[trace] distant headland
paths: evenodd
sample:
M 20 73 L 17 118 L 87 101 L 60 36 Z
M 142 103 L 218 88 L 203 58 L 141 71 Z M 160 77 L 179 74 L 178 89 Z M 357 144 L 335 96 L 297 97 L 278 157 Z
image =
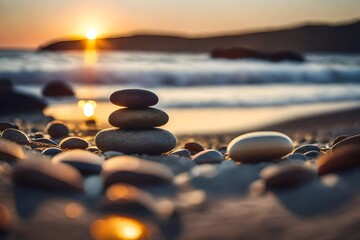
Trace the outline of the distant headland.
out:
M 165 35 L 141 34 L 137 35 L 116 37 L 98 39 L 96 43 L 96 48 L 100 50 L 144 51 L 163 52 L 210 52 L 215 49 L 238 48 L 245 48 L 268 52 L 282 51 L 286 50 L 300 52 L 318 52 L 351 53 L 360 53 L 360 20 L 349 23 L 345 23 L 337 25 L 315 24 L 309 24 L 296 27 L 259 32 L 236 34 L 222 35 L 207 37 L 189 37 Z M 79 50 L 85 50 L 87 45 L 87 40 L 62 40 L 41 45 L 38 50 L 56 51 Z

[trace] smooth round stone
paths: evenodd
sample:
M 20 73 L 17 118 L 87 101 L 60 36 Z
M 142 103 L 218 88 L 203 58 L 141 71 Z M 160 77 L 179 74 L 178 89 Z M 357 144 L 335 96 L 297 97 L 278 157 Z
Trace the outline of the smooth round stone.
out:
M 178 150 L 171 152 L 170 156 L 171 155 L 177 155 L 175 156 L 190 158 L 191 154 L 189 150 L 185 149 L 178 149 Z
M 88 148 L 89 145 L 87 141 L 83 140 L 82 138 L 76 137 L 67 137 L 62 140 L 59 145 L 61 149 L 84 149 Z
M 25 159 L 26 156 L 24 151 L 21 147 L 21 146 L 13 142 L 0 138 L 0 161 L 13 162 L 17 160 L 21 160 Z
M 169 183 L 171 182 L 174 176 L 172 172 L 169 168 L 162 164 L 129 156 L 120 156 L 111 158 L 104 162 L 101 174 L 104 180 L 105 187 L 115 183 L 125 183 L 137 185 L 147 185 Z
M 67 164 L 75 168 L 80 172 L 85 175 L 95 174 L 99 174 L 101 170 L 102 164 L 104 160 L 104 158 L 100 156 L 85 150 L 81 150 L 77 149 L 78 150 L 73 150 L 64 152 L 57 155 L 52 158 L 52 162 L 55 163 L 62 163 Z
M 250 133 L 244 134 L 232 140 L 228 146 L 227 151 L 229 157 L 233 160 L 239 162 L 250 162 L 270 161 L 282 157 L 291 152 L 293 146 L 293 142 L 289 137 L 282 133 L 278 132 L 252 132 Z
M 349 137 L 351 136 L 348 135 L 341 135 L 337 137 L 336 138 L 333 143 L 332 146 L 343 140 L 344 140 Z
M 190 151 L 191 155 L 194 155 L 204 150 L 204 147 L 201 145 L 195 142 L 189 142 L 184 145 L 184 149 L 186 149 Z
M 1 137 L 10 141 L 17 143 L 21 145 L 24 145 L 29 144 L 29 140 L 27 136 L 21 131 L 16 129 L 15 129 L 10 128 L 3 131 Z
M 271 166 L 264 169 L 260 172 L 260 178 L 264 181 L 266 188 L 287 188 L 297 186 L 302 184 L 306 182 L 317 178 L 317 172 L 312 169 L 308 167 L 301 165 L 284 165 L 280 166 Z
M 321 153 L 319 151 L 313 150 L 311 151 L 310 151 L 306 153 L 305 152 L 305 156 L 309 159 L 316 159 L 321 156 Z
M 319 152 L 321 151 L 319 147 L 315 145 L 307 144 L 305 145 L 300 146 L 292 151 L 294 152 L 292 153 L 300 153 L 304 154 L 310 151 L 315 151 Z
M 334 151 L 346 146 L 354 145 L 358 147 L 359 149 L 360 145 L 360 134 L 352 136 L 351 136 L 339 142 L 332 146 L 332 151 Z
M 223 155 L 218 151 L 216 150 L 208 149 L 210 150 L 204 150 L 200 152 L 193 156 L 193 161 L 197 163 L 198 164 L 208 164 L 206 163 L 212 164 L 217 163 L 221 163 L 224 159 Z
M 349 146 L 345 146 L 340 148 L 333 152 L 328 153 L 320 157 L 317 161 L 318 167 L 318 171 L 319 175 L 321 175 L 329 173 L 335 173 L 340 171 L 343 170 L 349 169 L 360 166 L 360 149 L 358 146 L 350 145 Z
M 142 108 L 150 106 L 152 106 L 158 103 L 159 99 L 158 99 L 157 95 L 150 91 L 139 89 L 126 89 L 124 90 L 120 90 L 115 92 L 111 94 L 110 99 L 111 103 L 112 103 L 118 106 L 122 106 L 132 108 Z
M 12 176 L 15 183 L 32 187 L 55 191 L 78 191 L 82 190 L 82 178 L 80 174 L 77 170 L 72 167 L 68 166 L 64 164 L 53 164 L 53 163 L 41 160 L 29 160 L 27 161 L 23 161 L 16 165 L 14 168 Z
M 48 144 L 57 146 L 58 144 L 54 141 L 50 139 L 44 138 L 37 138 L 39 139 L 35 139 L 32 141 L 36 142 Z
M 132 109 L 127 108 L 123 108 L 115 111 L 110 114 L 108 121 L 112 126 L 121 128 L 122 129 L 147 129 L 155 127 L 163 126 L 168 122 L 169 118 L 167 114 L 161 110 L 154 108 Z
M 52 157 L 58 154 L 64 152 L 60 149 L 55 147 L 52 147 L 48 148 L 42 151 L 42 154 L 48 156 Z
M 109 151 L 115 151 L 122 152 L 126 154 L 159 154 L 171 151 L 176 145 L 176 139 L 174 135 L 168 131 L 161 129 L 156 128 L 152 129 L 138 131 L 130 130 L 122 130 L 115 128 L 110 128 L 100 131 L 95 137 L 95 142 L 97 146 L 100 150 L 104 152 Z
M 10 228 L 11 220 L 11 216 L 9 211 L 7 207 L 4 205 L 0 203 L 0 237 L 2 240 L 1 235 L 1 233 L 3 233 L 7 232 Z
M 8 122 L 0 122 L 0 131 L 3 131 L 10 128 L 13 129 L 18 129 L 18 126 L 12 123 Z
M 56 120 L 51 122 L 50 122 L 47 124 L 46 131 L 51 137 L 57 139 L 55 138 L 60 138 L 68 136 L 69 132 L 69 130 L 65 123 L 61 121 Z

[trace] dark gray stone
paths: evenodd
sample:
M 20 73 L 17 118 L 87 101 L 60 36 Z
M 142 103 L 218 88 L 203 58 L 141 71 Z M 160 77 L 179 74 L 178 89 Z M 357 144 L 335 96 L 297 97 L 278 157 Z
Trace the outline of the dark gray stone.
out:
M 111 125 L 115 127 L 118 127 L 122 129 L 146 129 L 150 128 L 157 127 L 164 125 L 168 122 L 169 118 L 167 114 L 159 109 L 154 108 L 134 109 L 124 108 L 115 111 L 111 113 L 108 120 Z
M 120 106 L 122 106 L 132 108 L 142 108 L 150 106 L 157 104 L 159 99 L 158 99 L 157 95 L 152 92 L 146 90 L 138 89 L 127 89 L 123 90 L 120 90 L 113 93 L 110 97 L 110 101 L 114 104 Z
M 97 134 L 95 138 L 95 142 L 97 146 L 100 150 L 104 152 L 109 151 L 115 151 L 122 152 L 126 154 L 159 154 L 171 151 L 176 145 L 176 139 L 174 135 L 166 130 L 154 128 L 152 129 L 138 131 L 130 130 L 122 130 L 115 128 L 110 128 L 101 131 Z
M 25 133 L 19 130 L 11 128 L 5 129 L 2 133 L 1 137 L 8 140 L 15 142 L 21 145 L 24 145 L 29 144 L 29 140 Z
M 89 145 L 87 141 L 83 140 L 82 138 L 76 137 L 68 137 L 64 139 L 59 143 L 60 148 L 65 149 L 84 149 L 88 148 Z
M 56 120 L 49 123 L 48 124 L 46 128 L 47 133 L 53 138 L 60 138 L 68 136 L 69 132 L 69 130 L 67 126 L 61 121 Z

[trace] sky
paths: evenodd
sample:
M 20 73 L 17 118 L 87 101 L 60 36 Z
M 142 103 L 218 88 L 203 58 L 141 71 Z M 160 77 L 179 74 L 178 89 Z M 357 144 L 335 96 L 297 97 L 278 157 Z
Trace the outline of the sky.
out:
M 15 48 L 35 48 L 40 45 L 55 39 L 78 38 L 83 38 L 87 30 L 93 28 L 97 30 L 101 37 L 124 35 L 142 32 L 171 33 L 193 36 L 215 35 L 219 33 L 233 33 L 300 24 L 306 22 L 322 22 L 335 23 L 360 19 L 360 0 L 354 0 L 223 0 L 58 0 L 0 0 L 0 48 L 10 47 Z

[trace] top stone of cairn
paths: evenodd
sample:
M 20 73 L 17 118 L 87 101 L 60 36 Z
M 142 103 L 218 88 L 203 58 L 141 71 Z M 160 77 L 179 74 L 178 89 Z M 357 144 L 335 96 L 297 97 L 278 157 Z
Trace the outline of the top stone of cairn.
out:
M 152 92 L 146 90 L 136 89 L 126 89 L 124 90 L 120 90 L 115 92 L 110 96 L 110 100 L 114 105 L 126 107 L 131 108 L 143 108 L 147 107 L 152 106 L 158 103 L 159 100 L 157 95 Z

